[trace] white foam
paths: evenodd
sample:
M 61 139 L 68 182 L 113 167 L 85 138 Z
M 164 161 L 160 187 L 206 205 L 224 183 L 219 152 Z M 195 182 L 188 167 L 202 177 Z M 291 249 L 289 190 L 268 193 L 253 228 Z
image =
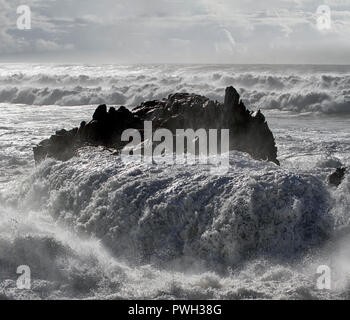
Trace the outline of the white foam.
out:
M 349 225 L 349 220 L 341 219 L 338 202 L 321 181 L 312 176 L 296 174 L 271 164 L 251 160 L 249 156 L 236 152 L 231 153 L 232 170 L 224 177 L 210 176 L 204 167 L 182 167 L 150 166 L 137 164 L 125 166 L 120 160 L 99 149 L 88 148 L 81 152 L 81 156 L 64 163 L 48 160 L 43 163 L 28 177 L 0 195 L 3 206 L 0 211 L 2 246 L 0 250 L 0 258 L 6 265 L 29 264 L 36 272 L 33 288 L 26 293 L 26 298 L 62 298 L 66 297 L 105 298 L 179 298 L 188 299 L 291 298 L 328 297 L 326 292 L 318 292 L 312 283 L 314 260 L 306 272 L 301 265 L 293 266 L 293 261 L 312 249 L 317 249 L 334 231 Z M 7 269 L 1 276 L 7 279 L 0 287 L 0 294 L 18 298 L 20 294 Z M 349 183 L 345 181 L 338 191 L 340 197 L 346 197 L 347 191 L 342 189 Z M 216 272 L 208 271 L 212 267 Z
M 80 157 L 64 163 L 48 161 L 38 167 L 35 173 L 21 186 L 20 193 L 16 193 L 3 200 L 14 204 L 20 198 L 19 207 L 44 210 L 61 222 L 73 227 L 75 231 L 93 235 L 102 240 L 118 256 L 129 258 L 138 256 L 142 261 L 155 261 L 163 263 L 188 256 L 202 260 L 209 265 L 225 268 L 256 252 L 267 252 L 279 255 L 288 255 L 321 243 L 332 227 L 332 220 L 328 212 L 328 197 L 326 189 L 319 180 L 310 176 L 300 176 L 278 168 L 274 165 L 259 162 L 237 153 L 231 154 L 231 169 L 229 174 L 221 177 L 211 176 L 205 167 L 195 166 L 161 166 L 150 167 L 140 164 L 130 164 L 126 166 L 117 158 L 88 149 Z
M 126 66 L 110 65 L 106 66 L 52 65 L 0 65 L 0 102 L 34 105 L 87 105 L 104 103 L 109 104 L 123 104 L 129 107 L 134 107 L 142 101 L 163 98 L 174 92 L 192 92 L 204 95 L 212 99 L 219 100 L 223 99 L 225 87 L 233 85 L 237 88 L 249 108 L 274 109 L 285 110 L 302 113 L 307 112 L 331 114 L 344 113 L 349 113 L 350 105 L 350 72 L 348 68 L 329 70 L 321 66 L 313 69 L 307 68 L 274 68 L 247 66 L 243 69 L 238 66 L 168 66 L 164 65 L 134 66 Z

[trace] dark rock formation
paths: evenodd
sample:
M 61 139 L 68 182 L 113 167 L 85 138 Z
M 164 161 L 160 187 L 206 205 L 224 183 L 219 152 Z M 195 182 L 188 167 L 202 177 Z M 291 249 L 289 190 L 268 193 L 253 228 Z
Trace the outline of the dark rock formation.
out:
M 117 110 L 112 107 L 107 111 L 107 105 L 100 105 L 94 113 L 92 121 L 88 123 L 82 122 L 79 129 L 75 128 L 69 131 L 63 130 L 59 131 L 49 139 L 43 141 L 33 150 L 36 163 L 49 156 L 60 160 L 66 160 L 75 155 L 77 149 L 85 145 L 100 145 L 116 149 L 120 149 L 126 144 L 121 142 L 121 135 L 124 130 L 131 128 L 138 129 L 142 135 L 143 121 L 152 121 L 154 131 L 159 128 L 167 128 L 175 134 L 175 129 L 230 129 L 230 149 L 249 153 L 254 159 L 267 160 L 279 164 L 274 138 L 260 110 L 253 113 L 247 110 L 236 90 L 232 87 L 227 87 L 225 99 L 223 104 L 195 94 L 181 93 L 172 94 L 166 99 L 145 102 L 131 111 L 122 106 Z
M 329 184 L 337 187 L 339 186 L 344 178 L 345 174 L 347 170 L 347 168 L 345 167 L 339 167 L 341 168 L 337 168 L 336 171 L 329 176 L 328 179 Z

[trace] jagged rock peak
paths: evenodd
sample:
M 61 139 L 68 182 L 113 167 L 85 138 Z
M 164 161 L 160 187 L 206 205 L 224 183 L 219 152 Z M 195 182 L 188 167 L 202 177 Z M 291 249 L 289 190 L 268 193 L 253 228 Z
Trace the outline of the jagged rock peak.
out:
M 271 161 L 278 164 L 276 147 L 274 138 L 260 110 L 255 113 L 248 111 L 235 88 L 227 87 L 223 104 L 200 95 L 185 93 L 175 93 L 164 99 L 145 102 L 130 111 L 124 107 L 120 107 L 117 111 L 113 106 L 107 111 L 107 105 L 99 105 L 89 123 L 81 123 L 80 128 L 76 128 L 69 131 L 63 131 L 41 142 L 34 150 L 35 161 L 40 161 L 46 157 L 52 157 L 62 160 L 66 160 L 75 155 L 77 149 L 85 145 L 101 145 L 111 148 L 120 149 L 126 144 L 121 142 L 121 135 L 124 130 L 132 128 L 142 131 L 144 121 L 153 121 L 153 129 L 162 128 L 170 129 L 175 135 L 176 129 L 192 129 L 196 130 L 200 128 L 208 129 L 230 129 L 230 150 L 236 150 L 249 153 L 255 159 Z

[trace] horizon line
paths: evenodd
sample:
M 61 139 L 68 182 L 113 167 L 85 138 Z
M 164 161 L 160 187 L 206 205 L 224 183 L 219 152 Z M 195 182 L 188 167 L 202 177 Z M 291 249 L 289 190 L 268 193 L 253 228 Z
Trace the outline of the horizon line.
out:
M 223 66 L 228 65 L 238 65 L 246 66 L 244 65 L 267 66 L 304 66 L 302 65 L 309 66 L 350 66 L 350 63 L 346 64 L 342 63 L 260 63 L 256 62 L 252 63 L 232 63 L 224 62 L 226 63 L 214 62 L 205 62 L 201 63 L 195 62 L 137 62 L 107 62 L 103 63 L 95 62 L 78 62 L 54 61 L 56 62 L 50 61 L 1 61 L 0 59 L 0 64 L 54 64 L 77 65 L 130 65 L 199 65 L 219 65 Z

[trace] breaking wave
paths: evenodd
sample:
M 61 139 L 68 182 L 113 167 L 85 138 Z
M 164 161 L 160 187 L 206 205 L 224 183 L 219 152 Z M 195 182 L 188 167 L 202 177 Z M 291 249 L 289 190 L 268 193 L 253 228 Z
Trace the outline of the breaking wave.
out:
M 48 159 L 39 165 L 32 174 L 0 195 L 0 232 L 1 236 L 0 261 L 1 268 L 0 279 L 5 279 L 0 286 L 0 297 L 21 299 L 93 298 L 114 299 L 127 298 L 174 299 L 265 299 L 276 298 L 297 299 L 328 298 L 328 293 L 317 291 L 312 278 L 307 274 L 313 274 L 322 259 L 310 256 L 328 244 L 330 239 L 349 227 L 348 211 L 350 204 L 348 195 L 350 182 L 348 177 L 337 190 L 329 190 L 321 179 L 307 174 L 297 174 L 269 163 L 259 162 L 239 152 L 231 152 L 231 170 L 226 176 L 209 176 L 206 166 L 176 166 L 136 164 L 126 164 L 102 149 L 86 148 L 79 156 L 64 163 Z M 34 276 L 32 290 L 24 292 L 17 289 L 13 277 L 13 269 L 22 264 L 30 265 Z M 349 263 L 342 252 L 347 243 L 338 250 L 330 249 L 338 255 L 331 261 L 341 272 L 339 278 L 334 278 L 342 289 L 345 285 L 344 268 L 349 272 Z M 278 289 L 272 284 L 279 282 Z
M 224 176 L 211 176 L 206 166 L 176 166 L 123 163 L 120 159 L 99 148 L 87 148 L 80 151 L 80 156 L 65 162 L 47 160 L 39 165 L 32 173 L 0 194 L 0 233 L 1 237 L 0 264 L 0 298 L 31 299 L 88 298 L 118 299 L 123 298 L 176 299 L 299 299 L 328 298 L 329 293 L 317 291 L 312 275 L 325 260 L 316 253 L 325 247 L 328 260 L 330 240 L 343 232 L 348 237 L 350 200 L 348 196 L 350 183 L 348 176 L 337 190 L 328 189 L 322 179 L 308 174 L 298 174 L 270 163 L 256 161 L 244 154 L 235 151 L 230 154 L 231 170 Z M 338 249 L 331 245 L 332 253 L 336 252 L 336 257 L 330 258 L 335 270 L 340 269 L 340 277 L 334 276 L 334 282 L 342 288 L 346 287 L 345 271 L 349 272 L 349 260 L 343 252 L 348 246 L 348 241 Z M 30 265 L 34 276 L 31 290 L 25 292 L 16 288 L 13 273 L 17 265 Z
M 274 109 L 296 112 L 313 112 L 331 114 L 350 112 L 350 68 L 344 67 L 336 71 L 320 67 L 305 71 L 301 66 L 283 72 L 277 68 L 269 68 L 267 72 L 261 67 L 246 66 L 244 70 L 237 66 L 167 66 L 163 65 L 145 66 L 107 66 L 102 72 L 101 67 L 93 66 L 47 66 L 39 65 L 35 68 L 27 69 L 14 66 L 0 72 L 0 103 L 9 103 L 35 105 L 93 105 L 102 103 L 122 105 L 133 107 L 143 101 L 163 98 L 174 92 L 192 92 L 204 95 L 212 99 L 221 100 L 226 86 L 232 85 L 240 91 L 242 98 L 251 108 Z
M 333 226 L 333 218 L 329 211 L 329 195 L 322 182 L 316 178 L 289 173 L 269 164 L 263 164 L 234 153 L 231 159 L 233 163 L 230 174 L 221 177 L 211 176 L 205 167 L 189 166 L 168 167 L 164 166 L 147 167 L 143 164 L 124 164 L 114 157 L 87 152 L 81 157 L 62 163 L 50 160 L 41 165 L 31 177 L 21 187 L 20 192 L 4 200 L 8 203 L 16 203 L 17 199 L 24 199 L 19 205 L 32 210 L 46 210 L 57 221 L 71 227 L 80 234 L 92 235 L 100 239 L 116 256 L 137 262 L 167 263 L 187 258 L 189 263 L 193 260 L 218 269 L 234 265 L 249 257 L 261 253 L 287 257 L 322 243 L 329 236 Z

